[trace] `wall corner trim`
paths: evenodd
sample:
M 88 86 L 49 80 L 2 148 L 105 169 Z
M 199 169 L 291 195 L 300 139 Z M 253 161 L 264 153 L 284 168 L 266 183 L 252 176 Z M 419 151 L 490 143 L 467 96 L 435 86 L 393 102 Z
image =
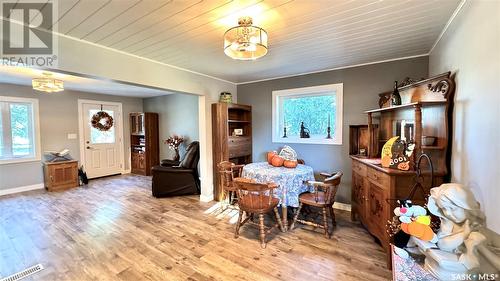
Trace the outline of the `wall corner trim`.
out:
M 28 191 L 42 189 L 44 189 L 44 183 L 40 183 L 36 184 L 25 186 L 18 187 L 6 189 L 0 189 L 0 196 L 4 196 L 5 195 L 18 193 Z
M 467 0 L 462 0 L 457 7 L 445 25 L 443 29 L 432 46 L 428 53 L 430 57 L 430 55 L 438 44 L 455 18 L 460 12 Z
M 209 202 L 214 200 L 214 196 L 213 194 L 209 195 L 205 195 L 201 194 L 200 197 L 200 201 L 203 202 Z

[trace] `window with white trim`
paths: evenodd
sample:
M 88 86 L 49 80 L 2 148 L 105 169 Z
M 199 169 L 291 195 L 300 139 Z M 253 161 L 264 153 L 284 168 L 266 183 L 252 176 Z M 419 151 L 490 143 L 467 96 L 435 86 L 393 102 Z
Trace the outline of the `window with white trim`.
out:
M 0 96 L 0 164 L 40 160 L 40 147 L 39 134 L 38 111 L 38 100 L 34 99 Z
M 280 143 L 299 143 L 322 144 L 342 144 L 342 131 L 343 83 L 318 86 L 273 91 L 272 96 L 273 100 L 272 133 L 273 142 Z M 330 133 L 328 136 L 328 128 L 330 128 Z

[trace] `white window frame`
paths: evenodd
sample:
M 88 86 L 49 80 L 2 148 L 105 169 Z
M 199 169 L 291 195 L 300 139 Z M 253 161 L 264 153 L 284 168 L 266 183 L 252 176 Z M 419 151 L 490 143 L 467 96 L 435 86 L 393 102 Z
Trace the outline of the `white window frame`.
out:
M 0 165 L 7 164 L 28 162 L 41 161 L 41 149 L 40 134 L 39 111 L 39 103 L 38 99 L 26 98 L 22 98 L 6 96 L 0 96 L 0 101 L 5 102 L 10 102 L 31 103 L 33 111 L 32 117 L 34 144 L 34 152 L 33 157 L 16 157 L 8 159 L 0 159 Z
M 298 88 L 281 90 L 272 91 L 272 139 L 273 143 L 292 143 L 317 144 L 342 145 L 343 111 L 343 83 L 339 83 L 335 84 L 331 84 L 318 86 Z M 336 119 L 331 121 L 336 123 L 336 129 L 331 139 L 309 138 L 290 137 L 284 138 L 282 136 L 283 132 L 280 131 L 280 106 L 280 98 L 294 96 L 311 96 L 323 94 L 329 92 L 336 92 Z

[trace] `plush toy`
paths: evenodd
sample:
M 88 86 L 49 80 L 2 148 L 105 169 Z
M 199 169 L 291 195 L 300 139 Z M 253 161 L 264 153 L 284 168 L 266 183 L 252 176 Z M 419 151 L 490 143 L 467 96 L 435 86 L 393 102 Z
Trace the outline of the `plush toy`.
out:
M 400 206 L 394 209 L 394 213 L 398 218 L 400 222 L 400 230 L 394 236 L 395 253 L 405 259 L 408 257 L 408 253 L 404 250 L 411 236 L 424 241 L 430 241 L 434 243 L 437 241 L 437 237 L 430 226 L 431 220 L 430 216 L 427 215 L 426 209 L 421 206 L 412 204 L 411 200 L 399 200 L 397 201 Z

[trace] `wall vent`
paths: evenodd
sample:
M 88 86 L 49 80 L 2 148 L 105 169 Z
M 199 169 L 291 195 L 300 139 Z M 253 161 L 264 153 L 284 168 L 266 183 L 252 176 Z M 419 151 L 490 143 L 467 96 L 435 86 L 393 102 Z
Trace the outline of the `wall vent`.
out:
M 43 264 L 38 264 L 34 266 L 33 266 L 22 271 L 9 276 L 4 278 L 0 279 L 0 281 L 15 281 L 20 280 L 38 272 L 44 269 L 45 268 L 41 265 Z

